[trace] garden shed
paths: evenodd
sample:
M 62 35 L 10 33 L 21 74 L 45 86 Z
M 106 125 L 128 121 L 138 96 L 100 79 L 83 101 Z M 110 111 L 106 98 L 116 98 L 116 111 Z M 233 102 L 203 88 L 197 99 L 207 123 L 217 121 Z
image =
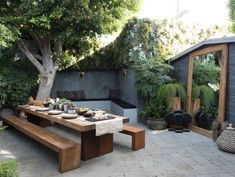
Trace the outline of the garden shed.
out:
M 175 68 L 175 72 L 177 76 L 177 79 L 187 87 L 187 111 L 192 112 L 193 101 L 191 97 L 192 95 L 192 88 L 193 80 L 199 78 L 193 78 L 193 72 L 195 64 L 194 63 L 196 58 L 199 57 L 203 58 L 202 56 L 206 54 L 211 53 L 209 54 L 214 55 L 219 51 L 220 58 L 213 63 L 217 63 L 220 68 L 220 72 L 219 79 L 220 81 L 218 89 L 219 98 L 217 102 L 218 110 L 218 120 L 223 121 L 227 121 L 235 125 L 235 64 L 235 37 L 233 36 L 231 37 L 226 37 L 210 39 L 205 40 L 189 48 L 171 59 L 171 63 Z M 208 55 L 206 58 L 204 57 L 205 60 L 208 60 Z M 208 84 L 210 82 L 208 79 Z

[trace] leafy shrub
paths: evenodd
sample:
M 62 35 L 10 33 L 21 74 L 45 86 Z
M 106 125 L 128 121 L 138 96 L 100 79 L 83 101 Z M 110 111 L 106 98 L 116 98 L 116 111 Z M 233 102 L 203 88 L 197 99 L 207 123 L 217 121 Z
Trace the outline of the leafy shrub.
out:
M 0 73 L 0 108 L 5 106 L 13 106 L 24 103 L 27 100 L 28 96 L 33 94 L 33 90 L 36 88 L 37 84 L 37 74 L 33 68 L 32 64 L 27 60 L 17 59 L 16 58 L 16 53 L 11 50 L 6 49 L 8 50 L 1 51 L 2 56 L 0 58 L 0 64 L 1 68 Z
M 167 112 L 167 109 L 165 105 L 161 105 L 159 102 L 158 98 L 155 94 L 155 96 L 151 97 L 149 102 L 146 106 L 144 110 L 145 113 L 146 111 L 146 116 L 147 114 L 149 118 L 150 117 L 153 119 L 159 119 L 163 117 Z
M 18 169 L 19 167 L 18 162 L 15 160 L 10 160 L 6 161 L 0 162 L 0 176 L 3 177 L 19 177 L 19 169 Z
M 181 99 L 182 108 L 184 109 L 185 107 L 186 97 L 186 93 L 185 89 L 183 85 L 179 83 L 170 83 L 168 84 L 162 85 L 159 89 L 157 93 L 157 98 L 160 106 L 161 105 L 166 106 L 167 110 L 170 111 L 171 111 L 172 108 L 170 107 L 171 103 L 173 97 L 180 97 Z
M 155 91 L 155 94 L 151 96 L 149 101 L 142 112 L 141 116 L 143 117 L 141 118 L 151 117 L 156 119 L 161 118 L 168 112 L 172 110 L 171 103 L 173 97 L 181 97 L 182 102 L 182 106 L 183 108 L 185 107 L 186 95 L 185 89 L 182 84 L 178 83 L 167 83 L 169 84 L 165 84 L 159 87 L 157 91 Z
M 213 110 L 214 108 L 211 107 L 213 102 L 216 95 L 213 90 L 213 89 L 206 85 L 201 85 L 199 86 L 194 83 L 192 89 L 192 99 L 195 100 L 196 98 L 200 98 L 201 100 L 201 109 L 203 109 L 203 111 L 207 112 L 208 114 L 208 112 Z M 214 112 L 217 110 L 212 111 Z
M 157 60 L 153 58 L 151 58 L 145 61 L 136 61 L 133 67 L 134 67 L 136 71 L 137 87 L 138 92 L 143 96 L 148 99 L 156 94 L 156 92 L 160 86 L 167 83 L 172 82 L 172 78 L 170 77 L 170 73 L 173 69 L 173 67 L 167 64 L 162 61 Z
M 193 80 L 197 85 L 201 85 L 210 83 L 215 84 L 219 83 L 220 79 L 220 67 L 215 61 L 217 60 L 214 60 L 214 57 L 211 53 L 212 57 L 211 59 L 205 58 L 200 58 L 194 59 L 193 65 Z

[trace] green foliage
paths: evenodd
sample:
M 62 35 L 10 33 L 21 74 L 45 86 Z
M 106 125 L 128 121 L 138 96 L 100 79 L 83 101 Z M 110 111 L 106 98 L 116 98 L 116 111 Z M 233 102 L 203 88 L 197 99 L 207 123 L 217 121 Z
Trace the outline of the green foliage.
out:
M 193 80 L 196 84 L 201 85 L 210 83 L 214 84 L 218 84 L 220 80 L 220 66 L 217 64 L 216 63 L 213 55 L 212 53 L 211 58 L 205 57 L 207 58 L 204 58 L 200 56 L 196 58 L 194 58 L 193 65 Z M 207 55 L 208 57 L 208 54 Z
M 209 109 L 207 110 L 205 110 L 203 106 L 201 109 L 202 111 L 207 113 L 213 115 L 213 118 L 216 118 L 218 115 L 218 110 L 216 106 L 210 105 Z
M 11 43 L 17 39 L 19 35 L 18 33 L 13 30 L 15 29 L 10 29 L 5 26 L 1 24 L 0 25 L 0 47 L 4 48 L 5 47 L 9 47 Z
M 61 70 L 65 69 L 71 65 L 71 63 L 75 63 L 77 60 L 77 58 L 73 55 L 68 53 L 68 51 L 64 51 L 66 52 L 59 52 L 55 54 L 55 56 L 59 61 L 57 64 L 59 70 Z
M 222 27 L 214 26 L 207 28 L 200 26 L 196 24 L 189 26 L 179 22 L 175 22 L 164 20 L 160 21 L 156 21 L 148 19 L 141 19 L 133 18 L 125 25 L 122 31 L 115 41 L 103 48 L 97 51 L 92 55 L 83 59 L 74 65 L 67 69 L 67 71 L 88 70 L 102 70 L 119 69 L 125 67 L 132 66 L 135 60 L 146 60 L 149 58 L 157 58 L 162 60 L 166 60 L 180 52 L 181 52 L 190 46 L 204 39 L 214 35 L 218 33 L 226 34 L 226 28 Z
M 201 102 L 201 110 L 202 110 L 207 113 L 210 113 L 215 116 L 217 114 L 217 110 L 216 106 L 217 98 L 216 92 L 219 87 L 220 79 L 220 66 L 219 62 L 221 57 L 221 52 L 212 52 L 214 53 L 210 53 L 203 55 L 198 56 L 194 58 L 193 65 L 193 77 L 192 96 L 192 100 L 193 102 L 196 98 L 200 98 Z
M 223 28 L 216 26 L 209 29 L 202 28 L 196 25 L 194 25 L 190 28 L 181 23 L 173 23 L 166 20 L 160 21 L 154 21 L 147 19 L 141 19 L 133 18 L 125 25 L 122 31 L 115 41 L 95 53 L 91 56 L 84 59 L 67 69 L 67 71 L 86 70 L 103 70 L 118 69 L 130 67 L 134 68 L 136 70 L 137 82 L 137 88 L 140 94 L 146 98 L 147 98 L 147 104 L 143 114 L 144 117 L 150 114 L 159 114 L 161 115 L 169 104 L 168 101 L 163 104 L 157 104 L 158 106 L 150 99 L 154 96 L 161 85 L 171 82 L 173 79 L 169 76 L 173 68 L 168 65 L 163 61 L 178 53 L 188 47 L 204 39 L 213 35 L 217 32 L 221 32 Z M 183 108 L 185 105 L 185 92 L 182 86 L 179 92 L 182 93 L 182 98 Z
M 153 119 L 157 119 L 161 118 L 168 112 L 172 110 L 171 106 L 172 98 L 175 97 L 181 97 L 182 103 L 182 107 L 186 106 L 185 105 L 186 99 L 186 93 L 184 88 L 182 84 L 178 83 L 169 83 L 163 85 L 158 88 L 158 90 L 155 90 L 155 94 L 151 96 L 149 101 L 142 112 L 141 116 L 143 117 L 141 118 L 146 118 L 150 117 Z
M 161 60 L 165 59 L 169 56 L 168 53 L 170 52 L 165 52 L 167 48 L 163 48 L 164 44 L 162 42 L 161 38 L 162 36 L 158 30 L 162 24 L 160 23 L 158 24 L 154 21 L 147 19 L 141 19 L 133 18 L 125 25 L 122 31 L 115 41 L 95 53 L 91 56 L 79 62 L 67 70 L 97 70 L 107 69 L 105 70 L 114 69 L 119 69 L 125 67 L 131 66 L 137 61 L 141 60 L 145 61 L 150 58 L 161 58 Z
M 161 105 L 162 105 L 166 107 L 168 111 L 171 111 L 172 108 L 169 106 L 171 106 L 172 98 L 175 97 L 180 97 L 181 99 L 182 108 L 184 109 L 185 107 L 186 97 L 186 93 L 185 89 L 183 85 L 179 83 L 170 83 L 168 84 L 162 85 L 157 92 L 157 98 L 160 106 Z
M 200 90 L 200 94 L 199 98 L 201 99 L 201 108 L 206 112 L 208 112 L 211 106 L 215 95 L 214 96 L 214 92 L 209 86 L 205 85 L 200 85 L 202 86 L 198 86 Z
M 144 110 L 148 116 L 149 117 L 151 117 L 151 119 L 159 119 L 163 117 L 167 112 L 167 107 L 165 105 L 161 105 L 158 98 L 158 95 L 153 95 L 155 96 L 151 97 L 149 102 L 146 106 Z
M 6 126 L 2 126 L 4 127 L 0 127 L 0 133 L 3 131 L 8 127 Z
M 200 95 L 201 91 L 199 86 L 193 82 L 192 87 L 192 98 L 193 102 L 196 98 L 200 98 Z
M 232 31 L 235 32 L 235 0 L 229 0 L 228 2 L 229 16 L 232 23 Z
M 32 70 L 32 65 L 30 62 L 17 58 L 17 54 L 13 55 L 11 50 L 6 49 L 1 51 L 2 56 L 0 58 L 0 63 L 1 67 L 0 74 L 0 107 L 7 106 L 14 106 L 16 105 L 25 103 L 29 95 L 31 95 L 33 90 L 37 85 L 37 74 L 33 71 Z M 13 57 L 11 58 L 9 60 L 9 57 Z
M 193 102 L 196 98 L 200 98 L 201 100 L 201 109 L 205 110 L 204 111 L 208 113 L 210 109 L 212 111 L 213 108 L 211 108 L 215 97 L 216 97 L 216 95 L 212 88 L 206 85 L 198 85 L 194 83 L 193 82 L 192 93 L 192 98 Z
M 90 54 L 93 50 L 97 49 L 97 36 L 103 34 L 109 34 L 120 29 L 127 19 L 131 17 L 133 12 L 136 12 L 140 4 L 140 0 L 108 0 L 110 1 L 102 0 L 97 1 L 57 0 L 36 1 L 34 0 L 21 1 L 3 0 L 0 3 L 0 24 L 2 24 L 9 29 L 15 35 L 20 34 L 19 39 L 23 39 L 30 49 L 33 54 L 46 55 L 42 52 L 43 48 L 47 47 L 47 55 L 53 56 L 53 59 L 57 60 L 58 65 L 61 66 L 60 61 L 64 64 L 68 66 L 68 57 L 56 57 L 58 51 L 56 45 L 59 41 L 62 45 L 62 52 L 67 52 L 66 55 L 71 55 L 80 58 L 85 55 Z M 64 56 L 61 53 L 60 56 Z
M 148 60 L 144 61 L 143 60 L 135 61 L 135 63 L 133 67 L 136 71 L 136 77 L 137 89 L 139 93 L 143 96 L 148 99 L 156 94 L 156 92 L 160 86 L 167 83 L 172 82 L 172 79 L 169 74 L 173 69 L 173 67 L 165 63 L 154 58 L 149 58 Z
M 15 160 L 10 160 L 6 161 L 0 162 L 0 176 L 3 177 L 17 177 L 21 176 L 19 174 L 19 166 L 17 161 Z

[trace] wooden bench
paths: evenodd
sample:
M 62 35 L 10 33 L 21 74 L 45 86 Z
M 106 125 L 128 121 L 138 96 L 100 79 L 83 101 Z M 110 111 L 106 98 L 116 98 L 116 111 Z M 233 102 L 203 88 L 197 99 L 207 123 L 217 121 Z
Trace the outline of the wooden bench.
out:
M 145 147 L 145 130 L 143 128 L 135 127 L 134 127 L 130 125 L 125 125 L 127 124 L 123 125 L 123 130 L 119 132 L 125 134 L 132 136 L 132 150 L 136 151 L 137 150 L 141 149 Z
M 59 171 L 62 173 L 79 167 L 80 165 L 80 144 L 72 141 L 57 134 L 35 125 L 31 123 L 21 119 L 15 116 L 11 116 L 7 118 L 3 118 L 4 123 L 13 127 L 37 141 L 41 143 L 58 153 L 59 153 Z

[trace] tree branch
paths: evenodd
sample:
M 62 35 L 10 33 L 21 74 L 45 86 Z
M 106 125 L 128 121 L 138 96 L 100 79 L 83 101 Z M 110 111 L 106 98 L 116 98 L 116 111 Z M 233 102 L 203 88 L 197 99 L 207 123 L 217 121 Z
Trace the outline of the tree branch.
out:
M 39 37 L 34 33 L 30 30 L 29 29 L 29 33 L 35 42 L 42 55 L 43 55 L 43 46 L 41 42 Z
M 27 47 L 24 41 L 23 40 L 19 40 L 21 41 L 18 41 L 18 45 L 20 49 L 33 64 L 38 70 L 40 73 L 44 73 L 45 71 L 43 67 L 32 54 Z
M 54 43 L 55 52 L 62 52 L 63 48 L 63 41 L 61 40 L 56 40 Z
M 31 52 L 34 57 L 38 60 L 42 61 L 42 56 L 34 53 L 32 52 Z
M 51 54 L 51 48 L 50 35 L 48 34 L 46 35 L 42 38 L 41 39 L 43 44 L 43 48 L 42 46 L 44 52 L 46 53 L 44 54 Z

